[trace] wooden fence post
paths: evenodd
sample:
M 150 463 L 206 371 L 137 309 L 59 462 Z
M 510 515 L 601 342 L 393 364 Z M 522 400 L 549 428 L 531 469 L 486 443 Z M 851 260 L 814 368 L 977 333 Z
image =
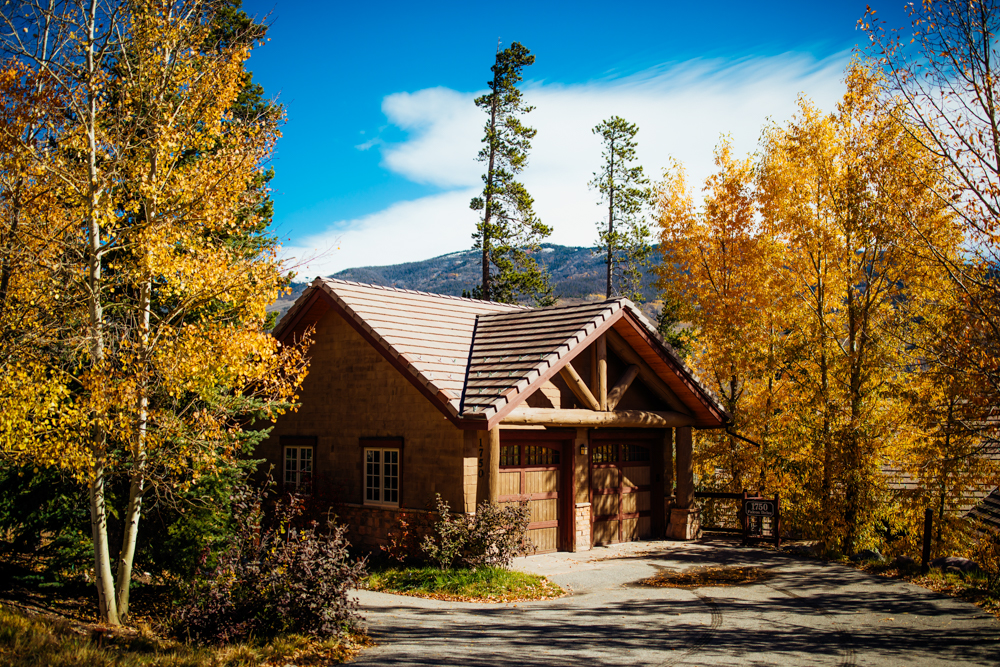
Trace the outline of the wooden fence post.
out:
M 933 511 L 929 508 L 925 510 L 922 559 L 921 573 L 925 575 L 929 572 L 929 566 L 931 546 L 931 539 L 933 516 Z

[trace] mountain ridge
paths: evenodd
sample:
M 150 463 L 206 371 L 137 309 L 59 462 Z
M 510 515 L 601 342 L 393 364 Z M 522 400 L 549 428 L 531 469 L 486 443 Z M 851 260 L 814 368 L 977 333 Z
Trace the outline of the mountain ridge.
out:
M 370 284 L 457 296 L 479 284 L 481 275 L 481 256 L 479 250 L 466 250 L 445 254 L 425 260 L 389 265 L 356 267 L 346 269 L 326 277 Z M 596 248 L 545 243 L 535 255 L 540 265 L 549 271 L 554 293 L 561 304 L 603 300 L 605 293 L 606 267 L 603 256 L 595 255 Z M 655 318 L 659 309 L 655 263 L 645 271 L 643 312 Z M 310 282 L 292 282 L 292 293 L 278 300 L 271 308 L 283 314 Z M 653 260 L 658 259 L 659 253 L 653 252 Z

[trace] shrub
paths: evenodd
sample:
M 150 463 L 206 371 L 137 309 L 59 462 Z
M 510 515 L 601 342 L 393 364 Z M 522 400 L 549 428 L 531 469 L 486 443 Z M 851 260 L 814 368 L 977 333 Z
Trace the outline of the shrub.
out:
M 471 516 L 451 512 L 449 504 L 438 494 L 435 501 L 438 519 L 434 525 L 434 534 L 425 537 L 421 545 L 422 552 L 443 571 L 456 566 L 472 568 L 487 567 L 508 567 L 515 557 L 535 552 L 535 547 L 527 536 L 530 514 L 527 499 L 517 503 L 503 504 L 484 502 L 479 505 L 475 514 Z
M 979 567 L 985 579 L 987 591 L 1000 595 L 1000 533 L 995 530 L 986 529 L 980 535 L 974 547 L 972 555 L 973 559 Z
M 396 527 L 390 530 L 387 536 L 387 544 L 380 546 L 380 550 L 388 560 L 404 564 L 419 561 L 420 549 L 417 531 L 411 525 L 406 512 L 399 512 Z
M 269 638 L 289 631 L 321 637 L 337 635 L 360 622 L 356 600 L 348 597 L 349 588 L 356 587 L 365 574 L 364 561 L 351 561 L 344 528 L 329 521 L 322 531 L 315 520 L 301 527 L 303 500 L 292 495 L 276 504 L 269 518 L 263 512 L 266 486 L 258 490 L 246 489 L 235 493 L 233 505 L 239 520 L 232 543 L 217 555 L 215 567 L 201 573 L 180 592 L 173 625 L 173 634 L 178 637 L 213 642 L 226 642 L 242 637 Z

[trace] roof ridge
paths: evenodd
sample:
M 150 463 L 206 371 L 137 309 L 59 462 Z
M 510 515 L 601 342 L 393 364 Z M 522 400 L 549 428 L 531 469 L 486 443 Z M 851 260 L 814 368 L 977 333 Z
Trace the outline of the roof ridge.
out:
M 633 304 L 627 298 L 621 297 L 613 297 L 613 298 L 600 301 L 541 307 L 525 307 L 523 312 L 542 313 L 550 313 L 557 310 L 561 310 L 591 308 L 605 308 L 613 306 L 614 303 L 628 302 L 622 306 Z M 483 313 L 483 317 L 493 317 L 513 314 L 515 313 Z
M 368 283 L 319 276 L 313 280 L 313 284 L 319 281 L 364 287 L 396 292 L 435 297 L 463 302 L 484 304 L 522 310 L 526 311 L 531 310 L 539 310 L 533 307 L 516 304 L 507 304 L 505 303 L 436 293 Z

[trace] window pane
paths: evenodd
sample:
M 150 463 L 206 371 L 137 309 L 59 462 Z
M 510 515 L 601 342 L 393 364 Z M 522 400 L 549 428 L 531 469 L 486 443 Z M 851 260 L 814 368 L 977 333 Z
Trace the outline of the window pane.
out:
M 501 446 L 500 466 L 515 466 L 519 465 L 519 445 L 509 445 L 507 446 Z
M 384 461 L 383 470 L 382 502 L 393 503 L 398 502 L 398 470 L 399 466 L 398 462 L 399 454 L 399 450 L 387 450 L 383 452 Z
M 638 445 L 623 445 L 622 448 L 624 461 L 650 461 L 650 452 L 649 448 Z
M 594 463 L 610 463 L 617 462 L 617 445 L 611 444 L 603 444 L 592 447 Z
M 560 461 L 559 456 L 559 450 L 543 446 L 535 446 L 532 445 L 524 447 L 525 466 L 558 465 Z
M 381 475 L 380 454 L 380 450 L 366 450 L 366 476 L 365 485 L 366 491 L 365 500 L 377 502 L 380 500 L 380 481 Z
M 296 485 L 298 481 L 297 477 L 297 448 L 290 447 L 286 449 L 284 480 L 286 484 Z

